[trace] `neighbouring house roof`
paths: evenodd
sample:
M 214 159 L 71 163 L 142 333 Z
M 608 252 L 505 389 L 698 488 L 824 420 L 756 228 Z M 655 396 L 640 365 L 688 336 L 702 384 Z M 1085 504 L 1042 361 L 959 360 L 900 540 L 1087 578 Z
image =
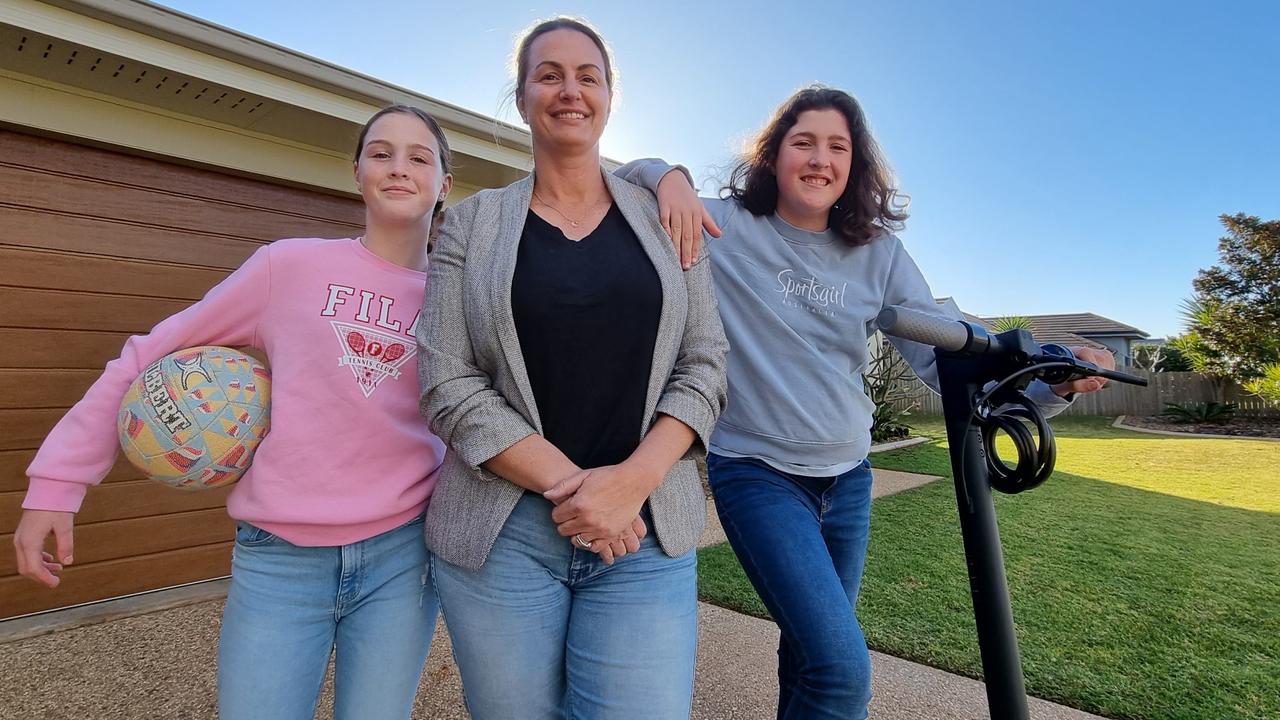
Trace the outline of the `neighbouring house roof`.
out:
M 1081 335 L 1057 328 L 1039 323 L 1033 318 L 1029 318 L 1031 326 L 1031 332 L 1036 341 L 1040 343 L 1054 343 L 1069 346 L 1084 346 L 1102 350 L 1108 350 L 1107 346 Z M 997 318 L 990 318 L 988 323 L 993 322 Z
M 1049 342 L 1067 345 L 1083 345 L 1106 350 L 1106 346 L 1090 338 L 1118 337 L 1145 338 L 1147 333 L 1128 325 L 1091 313 L 1072 313 L 1068 314 L 1034 315 L 1025 316 L 1031 325 L 1032 334 L 1038 342 L 1045 343 Z M 988 325 L 1000 319 L 999 317 L 985 318 Z
M 1047 332 L 1062 331 L 1088 336 L 1096 335 L 1148 337 L 1147 333 L 1129 325 L 1092 313 L 1070 313 L 1027 316 L 1034 326 L 1042 328 Z
M 1106 346 L 1072 331 L 1078 329 L 1058 319 L 1077 317 L 1088 317 L 1107 323 L 1111 323 L 1116 327 L 1128 328 L 1131 334 L 1145 334 L 1129 326 L 1089 313 L 1082 314 L 1025 316 L 1030 323 L 1033 336 L 1038 343 L 1055 343 L 1070 346 L 1083 346 L 1107 351 Z M 980 317 L 961 311 L 966 320 L 991 330 L 998 317 Z M 951 297 L 935 298 L 935 302 L 940 305 L 954 305 L 954 301 Z M 1094 324 L 1085 327 L 1098 327 Z

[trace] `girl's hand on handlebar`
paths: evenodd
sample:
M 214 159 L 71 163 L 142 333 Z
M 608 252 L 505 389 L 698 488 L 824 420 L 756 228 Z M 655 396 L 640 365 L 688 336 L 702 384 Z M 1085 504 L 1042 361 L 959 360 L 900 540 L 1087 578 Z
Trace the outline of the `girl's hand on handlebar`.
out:
M 1101 389 L 1107 384 L 1108 380 L 1100 377 L 1085 377 L 1051 386 L 1054 393 L 1062 397 L 1072 393 L 1086 393 L 1095 392 Z M 1078 360 L 1090 363 L 1102 369 L 1109 370 L 1115 370 L 1115 361 L 1113 356 L 1110 352 L 1087 347 L 1077 346 L 1069 348 Z

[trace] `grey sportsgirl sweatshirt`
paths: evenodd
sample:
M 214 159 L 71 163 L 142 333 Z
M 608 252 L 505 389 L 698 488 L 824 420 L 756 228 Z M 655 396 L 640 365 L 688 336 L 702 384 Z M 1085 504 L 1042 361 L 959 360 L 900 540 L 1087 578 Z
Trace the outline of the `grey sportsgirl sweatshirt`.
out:
M 865 246 L 852 247 L 833 231 L 815 232 L 793 227 L 775 215 L 754 216 L 732 199 L 704 199 L 704 203 L 723 232 L 720 240 L 707 239 L 723 327 L 730 345 L 727 363 L 729 402 L 711 438 L 711 451 L 725 456 L 757 458 L 784 472 L 809 476 L 835 476 L 858 466 L 867 456 L 874 405 L 863 390 L 862 374 L 868 363 L 868 338 L 875 330 L 874 319 L 884 307 L 898 305 L 936 315 L 952 313 L 936 303 L 924 277 L 895 234 L 884 233 Z M 938 383 L 932 347 L 904 340 L 889 338 L 919 377 L 936 391 Z M 662 177 L 674 167 L 660 160 L 646 159 L 631 162 L 616 171 L 619 176 L 654 191 Z M 1035 380 L 1026 393 L 1049 416 L 1069 406 L 1044 383 Z

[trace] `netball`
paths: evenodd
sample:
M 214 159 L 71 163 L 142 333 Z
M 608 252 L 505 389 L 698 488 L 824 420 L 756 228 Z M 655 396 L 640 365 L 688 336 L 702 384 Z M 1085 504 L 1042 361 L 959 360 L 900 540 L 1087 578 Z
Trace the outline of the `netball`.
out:
M 237 481 L 250 464 L 254 451 L 269 428 L 270 374 L 261 362 L 243 352 L 226 347 L 206 346 L 177 351 L 152 364 L 132 383 L 121 404 L 118 419 L 119 444 L 129 461 L 152 479 L 180 489 L 195 490 L 224 486 Z

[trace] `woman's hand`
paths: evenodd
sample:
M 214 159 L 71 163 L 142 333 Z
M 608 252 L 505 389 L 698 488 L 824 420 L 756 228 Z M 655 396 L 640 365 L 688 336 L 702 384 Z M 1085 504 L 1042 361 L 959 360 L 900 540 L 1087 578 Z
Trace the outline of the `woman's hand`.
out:
M 684 269 L 689 269 L 698 258 L 704 229 L 713 237 L 720 237 L 721 231 L 684 174 L 678 170 L 673 170 L 665 175 L 659 183 L 656 194 L 662 226 L 672 240 Z
M 1088 393 L 1100 390 L 1108 383 L 1107 379 L 1099 377 L 1086 377 L 1058 384 L 1052 386 L 1053 392 L 1062 398 L 1071 393 Z M 1109 352 L 1087 347 L 1078 346 L 1069 348 L 1077 359 L 1090 363 L 1102 369 L 1115 370 L 1115 363 L 1113 355 Z
M 15 531 L 13 541 L 15 547 L 18 571 L 21 575 L 55 589 L 61 581 L 59 575 L 63 566 L 71 564 L 73 559 L 73 529 L 74 513 L 42 510 L 25 510 Z M 45 540 L 51 532 L 55 537 L 58 558 L 43 550 Z
M 619 464 L 583 470 L 568 477 L 544 493 L 544 497 L 556 505 L 551 516 L 561 536 L 582 539 L 581 545 L 595 546 L 597 540 L 607 539 L 611 545 L 636 519 L 644 502 L 663 480 L 674 464 L 692 444 L 697 435 L 685 422 L 661 413 L 640 444 L 627 460 Z
M 615 560 L 623 557 L 627 554 L 637 552 L 640 546 L 640 542 L 647 533 L 647 529 L 642 519 L 638 515 L 633 521 L 631 526 L 619 537 L 609 542 L 601 540 L 589 541 L 592 551 L 597 553 L 607 565 L 611 565 Z M 571 538 L 569 542 L 574 542 Z
M 657 485 L 637 464 L 625 462 L 621 464 L 584 470 L 566 479 L 543 495 L 558 506 L 551 513 L 561 535 L 565 537 L 580 535 L 587 541 L 618 538 L 633 525 L 648 494 L 648 489 Z
M 604 562 L 611 565 L 615 560 L 638 550 L 642 539 L 647 535 L 648 530 L 642 519 L 637 515 L 633 520 L 630 527 L 617 537 L 607 541 L 603 539 L 591 540 L 584 538 L 590 546 L 590 550 L 600 555 Z M 557 507 L 572 496 L 580 486 L 587 473 L 579 471 L 544 494 Z M 570 542 L 579 547 L 574 540 L 570 537 Z

